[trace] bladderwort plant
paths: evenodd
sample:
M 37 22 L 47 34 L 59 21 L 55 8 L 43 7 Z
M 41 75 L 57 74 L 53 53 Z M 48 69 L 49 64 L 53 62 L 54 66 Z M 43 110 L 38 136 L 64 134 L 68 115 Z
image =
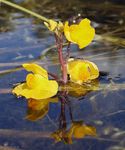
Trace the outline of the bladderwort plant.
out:
M 71 47 L 71 43 L 77 44 L 79 47 L 81 49 L 89 45 L 92 41 L 95 35 L 95 30 L 91 25 L 91 24 L 90 20 L 86 18 L 82 19 L 81 20 L 78 24 L 75 24 L 69 25 L 69 22 L 67 21 L 64 23 L 60 21 L 56 21 L 52 19 L 49 19 L 36 13 L 29 10 L 6 0 L 0 0 L 0 2 L 5 4 L 22 11 L 40 19 L 49 30 L 53 33 L 56 43 L 58 55 L 59 60 L 61 68 L 62 76 L 60 80 L 55 79 L 54 77 L 51 81 L 48 76 L 52 74 L 48 72 L 45 69 L 40 66 L 36 64 L 31 64 L 27 63 L 22 65 L 26 70 L 31 72 L 33 73 L 29 73 L 26 77 L 26 82 L 23 83 L 18 85 L 14 88 L 12 92 L 18 96 L 23 96 L 27 99 L 32 99 L 30 98 L 37 100 L 46 99 L 51 97 L 57 94 L 59 87 L 60 83 L 62 83 L 66 85 L 68 82 L 72 82 L 81 85 L 84 83 L 90 82 L 95 79 L 99 77 L 99 72 L 98 67 L 94 63 L 87 60 L 79 59 L 74 59 L 70 58 Z M 63 54 L 63 47 L 64 41 L 67 41 L 67 52 L 65 56 Z M 68 81 L 68 77 L 69 75 L 69 79 Z

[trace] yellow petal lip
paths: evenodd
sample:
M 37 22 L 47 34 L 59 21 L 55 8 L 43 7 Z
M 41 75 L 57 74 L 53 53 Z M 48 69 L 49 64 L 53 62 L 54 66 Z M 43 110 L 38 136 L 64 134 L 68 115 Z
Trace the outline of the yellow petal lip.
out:
M 27 71 L 30 71 L 34 73 L 35 74 L 39 74 L 45 78 L 48 79 L 48 74 L 46 70 L 40 66 L 36 64 L 32 63 L 31 64 L 27 63 L 26 63 L 22 65 Z
M 29 73 L 26 77 L 26 82 L 17 86 L 13 89 L 12 93 L 16 94 L 18 96 L 23 96 L 27 99 L 31 99 L 30 98 L 38 100 L 45 99 L 52 97 L 57 94 L 58 90 L 58 83 L 54 80 L 49 80 L 48 78 L 47 71 L 41 67 L 35 64 L 23 64 L 24 68 L 29 71 L 31 71 L 35 74 Z
M 70 80 L 75 83 L 82 84 L 85 82 L 91 81 L 92 80 L 98 78 L 99 74 L 99 70 L 97 66 L 92 62 L 85 60 L 75 59 L 77 60 L 71 60 L 68 62 L 67 69 L 68 73 L 70 77 Z
M 64 33 L 67 40 L 73 43 L 78 44 L 79 48 L 81 49 L 87 46 L 91 43 L 94 38 L 95 34 L 95 30 L 90 24 L 90 20 L 86 18 L 84 20 L 83 18 L 79 24 L 76 24 L 69 26 L 68 22 L 65 22 L 64 29 Z

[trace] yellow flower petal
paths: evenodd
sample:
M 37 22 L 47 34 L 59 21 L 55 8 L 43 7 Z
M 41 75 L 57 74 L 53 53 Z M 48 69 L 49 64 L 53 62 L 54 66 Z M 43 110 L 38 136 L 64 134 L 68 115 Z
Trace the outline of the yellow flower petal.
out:
M 77 25 L 73 25 L 69 26 L 67 21 L 64 26 L 64 33 L 68 41 L 75 43 L 77 43 L 78 44 L 80 49 L 85 47 L 90 44 L 94 37 L 95 33 L 95 30 L 92 26 L 91 28 L 90 21 L 90 20 L 86 18 L 84 19 Z
M 30 71 L 34 73 L 35 74 L 39 74 L 45 78 L 48 79 L 48 74 L 46 70 L 40 66 L 36 64 L 26 64 L 28 63 L 21 65 L 28 71 Z
M 59 36 L 60 36 L 60 35 L 63 31 L 64 30 L 63 23 L 59 21 L 60 22 L 57 22 L 53 20 L 50 19 L 49 22 L 50 23 L 44 22 L 45 25 L 50 31 L 55 32 L 56 35 Z
M 12 92 L 18 96 L 23 96 L 27 98 L 27 99 L 32 98 L 37 100 L 49 98 L 55 95 L 56 95 L 56 94 L 58 90 L 58 85 L 56 81 L 50 80 L 44 78 L 40 75 L 39 74 L 35 74 L 33 75 L 29 74 L 27 77 L 27 79 L 26 83 L 21 84 L 14 88 Z
M 99 70 L 97 66 L 97 65 L 92 62 L 85 60 L 85 62 L 89 65 L 90 75 L 90 80 L 95 79 L 99 77 Z
M 90 74 L 88 68 L 88 64 L 81 62 L 83 61 L 78 60 L 76 61 L 72 61 L 68 63 L 68 73 L 70 76 L 70 80 L 73 82 L 81 84 L 84 82 L 88 81 L 90 77 Z
M 80 28 L 83 28 L 83 26 L 86 27 L 90 26 L 91 21 L 88 19 L 86 18 L 82 20 L 81 21 L 79 24 Z
M 71 81 L 76 83 L 81 84 L 84 82 L 86 82 L 90 80 L 95 79 L 99 76 L 99 71 L 97 67 L 94 63 L 90 62 L 91 61 L 82 60 L 76 59 L 78 60 L 73 60 L 68 62 L 67 70 L 70 77 L 70 79 Z
M 35 88 L 37 88 L 42 85 L 39 83 L 42 83 L 45 79 L 45 78 L 38 74 L 28 74 L 26 78 L 26 82 L 28 87 L 32 89 Z
M 64 31 L 64 27 L 62 22 L 60 21 L 59 20 L 58 27 L 58 31 L 63 32 Z
M 70 28 L 68 24 L 68 20 L 66 23 L 65 21 L 64 29 L 64 33 L 66 37 L 67 40 L 71 42 L 73 42 L 70 36 L 70 31 L 69 33 Z

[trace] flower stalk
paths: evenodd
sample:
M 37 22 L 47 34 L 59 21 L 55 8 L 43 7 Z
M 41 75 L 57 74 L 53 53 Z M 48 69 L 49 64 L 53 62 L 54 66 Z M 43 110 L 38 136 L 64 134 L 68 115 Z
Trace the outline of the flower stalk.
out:
M 63 45 L 62 34 L 60 37 L 55 34 L 55 37 L 58 51 L 59 61 L 61 66 L 62 74 L 62 79 L 64 84 L 68 83 L 67 82 L 67 64 L 66 60 L 64 60 L 62 49 L 63 49 Z

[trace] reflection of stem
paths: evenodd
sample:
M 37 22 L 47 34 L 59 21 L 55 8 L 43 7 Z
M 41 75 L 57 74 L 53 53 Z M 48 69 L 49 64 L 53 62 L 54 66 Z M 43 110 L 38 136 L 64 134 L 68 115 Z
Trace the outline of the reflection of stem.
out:
M 46 18 L 36 13 L 29 10 L 18 5 L 13 3 L 6 0 L 0 0 L 0 2 L 5 3 L 5 4 L 17 9 L 27 13 L 40 19 L 45 22 L 49 23 L 49 19 Z
M 56 42 L 58 51 L 60 66 L 61 64 L 62 74 L 62 78 L 64 83 L 67 83 L 67 66 L 66 62 L 63 57 L 62 48 L 63 48 L 62 45 L 63 45 L 62 36 L 60 37 L 59 38 L 56 34 L 55 36 Z
M 70 118 L 73 123 L 73 117 L 71 107 L 70 102 L 68 98 L 67 91 L 64 91 L 59 93 L 59 97 L 61 104 L 61 108 L 60 119 L 59 117 L 60 121 L 59 124 L 60 122 L 59 127 L 61 129 L 66 129 L 66 117 L 65 110 L 66 104 L 68 106 Z
M 66 100 L 67 98 L 67 103 L 68 105 L 70 118 L 73 123 L 73 118 L 72 111 L 69 99 L 68 98 L 67 96 Z
M 60 97 L 61 103 L 61 107 L 60 120 L 59 128 L 61 129 L 65 129 L 66 127 L 66 122 L 65 109 L 65 99 L 62 98 L 64 97 Z

